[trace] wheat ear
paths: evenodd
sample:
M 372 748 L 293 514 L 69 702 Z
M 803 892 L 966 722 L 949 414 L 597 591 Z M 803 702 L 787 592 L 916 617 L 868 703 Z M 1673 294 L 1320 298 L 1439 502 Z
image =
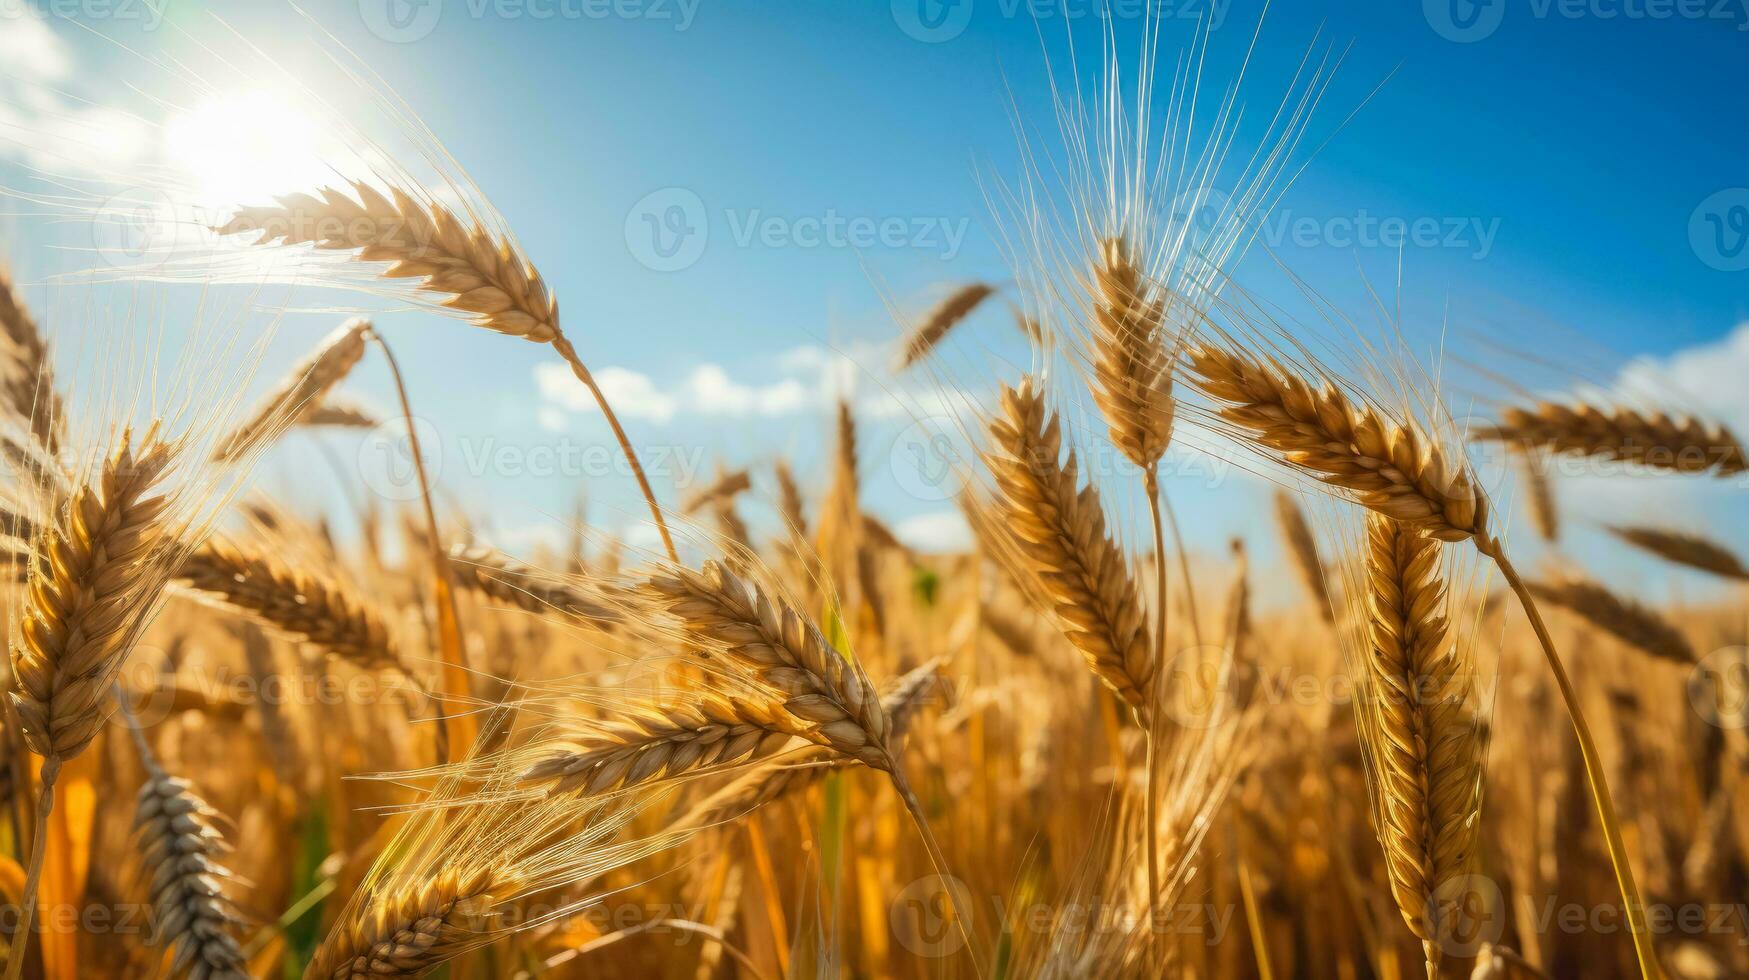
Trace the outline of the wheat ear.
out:
M 1440 958 L 1438 922 L 1447 912 L 1438 905 L 1441 885 L 1467 872 L 1475 856 L 1481 789 L 1480 730 L 1474 713 L 1471 668 L 1462 646 L 1448 640 L 1445 587 L 1440 574 L 1439 542 L 1387 517 L 1371 515 L 1367 525 L 1366 566 L 1368 592 L 1366 674 L 1370 697 L 1357 717 L 1376 781 L 1375 822 L 1396 903 L 1411 931 L 1424 943 L 1429 980 L 1436 977 Z
M 496 879 L 489 867 L 472 866 L 441 872 L 425 880 L 399 879 L 378 895 L 372 895 L 364 911 L 338 924 L 319 947 L 304 972 L 306 980 L 375 980 L 386 977 L 414 977 L 427 973 L 454 956 L 478 945 L 499 896 L 516 890 L 520 883 Z
M 402 669 L 398 648 L 382 614 L 360 600 L 348 589 L 264 552 L 249 550 L 235 543 L 214 540 L 185 558 L 176 576 L 185 587 L 201 593 L 267 627 L 323 649 L 341 659 L 367 669 Z
M 1152 296 L 1151 282 L 1138 265 L 1131 246 L 1125 238 L 1110 238 L 1102 244 L 1100 260 L 1095 266 L 1092 341 L 1093 395 L 1106 419 L 1113 444 L 1134 464 L 1147 470 L 1161 458 L 1170 442 L 1174 415 L 1173 378 L 1164 332 L 1164 296 Z
M 1278 459 L 1348 493 L 1362 505 L 1448 542 L 1487 534 L 1488 504 L 1466 467 L 1412 422 L 1399 422 L 1329 382 L 1314 386 L 1270 357 L 1249 355 L 1202 343 L 1190 349 L 1187 358 L 1196 386 L 1216 404 L 1215 415 Z
M 231 461 L 269 441 L 285 429 L 303 423 L 319 408 L 322 397 L 343 379 L 363 357 L 371 325 L 368 319 L 353 318 L 329 334 L 315 350 L 292 370 L 278 388 L 264 398 L 254 411 L 219 443 L 214 455 L 217 461 Z
M 960 287 L 950 294 L 918 321 L 903 342 L 897 367 L 902 370 L 919 362 L 928 356 L 955 326 L 964 320 L 995 291 L 993 286 L 978 281 Z
M 1329 380 L 1315 386 L 1272 359 L 1200 344 L 1187 355 L 1196 386 L 1215 403 L 1214 414 L 1270 456 L 1346 493 L 1363 506 L 1444 541 L 1470 540 L 1480 554 L 1492 560 L 1512 589 L 1531 624 L 1572 724 L 1624 907 L 1641 972 L 1646 979 L 1662 977 L 1643 903 L 1628 857 L 1601 760 L 1580 703 L 1533 596 L 1497 538 L 1488 532 L 1489 504 L 1466 466 L 1410 421 L 1392 419 L 1371 404 L 1355 401 Z
M 1333 623 L 1333 611 L 1326 570 L 1310 525 L 1295 499 L 1288 491 L 1278 489 L 1273 497 L 1278 527 L 1287 546 L 1287 551 L 1297 574 L 1313 601 L 1320 616 L 1327 625 Z
M 1732 551 L 1712 540 L 1698 535 L 1654 527 L 1611 525 L 1607 529 L 1614 535 L 1630 544 L 1667 561 L 1708 572 L 1720 577 L 1742 581 L 1749 580 L 1749 571 Z
M 654 702 L 615 716 L 614 722 L 551 753 L 523 773 L 526 782 L 549 784 L 552 792 L 594 795 L 694 773 L 705 769 L 754 761 L 768 757 L 790 743 L 797 729 L 776 707 L 757 698 L 742 698 L 702 690 L 677 703 Z
M 0 381 L 0 397 L 9 411 L 26 425 L 39 445 L 51 455 L 58 451 L 64 422 L 62 406 L 54 384 L 48 348 L 42 332 L 18 293 L 4 266 L 0 264 L 0 335 L 4 336 L 8 356 L 4 379 Z
M 751 475 L 745 468 L 719 473 L 717 478 L 686 498 L 681 507 L 683 513 L 694 514 L 705 508 L 733 499 L 751 488 Z
M 1539 451 L 1527 448 L 1514 453 L 1527 498 L 1530 517 L 1539 536 L 1545 541 L 1554 542 L 1558 540 L 1560 527 L 1553 488 L 1544 467 L 1544 458 Z
M 158 600 L 165 579 L 151 564 L 165 545 L 167 497 L 153 494 L 177 456 L 172 446 L 157 439 L 155 424 L 136 445 L 128 431 L 92 481 L 75 487 L 54 523 L 41 529 L 34 543 L 28 588 L 10 654 L 13 685 L 8 697 L 19 719 L 24 745 L 43 758 L 37 808 L 20 917 L 10 950 L 6 980 L 17 980 L 23 968 L 56 778 L 63 763 L 81 753 L 107 721 L 112 703 L 108 689 Z
M 513 242 L 435 202 L 422 202 L 398 187 L 385 194 L 363 181 L 351 183 L 353 197 L 333 187 L 279 198 L 275 206 L 240 208 L 228 222 L 216 229 L 220 235 L 259 232 L 255 244 L 309 245 L 320 250 L 352 251 L 359 261 L 388 263 L 383 278 L 419 280 L 418 289 L 442 297 L 438 304 L 489 330 L 551 346 L 590 392 L 610 426 L 636 477 L 671 561 L 678 561 L 677 552 L 645 471 L 610 404 L 559 324 L 558 306 L 537 270 Z
M 1150 694 L 1156 664 L 1145 618 L 1123 551 L 1107 535 L 1103 510 L 1094 484 L 1079 488 L 1074 452 L 1064 455 L 1058 419 L 1048 411 L 1041 393 L 1028 380 L 1001 393 L 1002 414 L 990 422 L 991 447 L 983 454 L 998 487 L 996 506 L 1008 534 L 1016 541 L 1047 596 L 1066 637 L 1083 654 L 1094 673 L 1136 712 L 1144 727 L 1150 723 Z
M 358 404 L 327 399 L 314 407 L 301 418 L 298 424 L 305 427 L 356 428 L 373 428 L 381 424 L 382 420 Z
M 774 800 L 802 792 L 824 779 L 828 774 L 856 764 L 827 746 L 811 745 L 788 753 L 755 771 L 742 775 L 704 798 L 678 820 L 681 828 L 705 828 L 733 821 Z M 930 661 L 908 672 L 888 684 L 881 698 L 882 707 L 889 720 L 891 740 L 897 741 L 902 738 L 917 710 L 924 702 L 924 696 L 939 678 L 940 661 Z
M 1692 646 L 1679 630 L 1650 609 L 1636 602 L 1616 595 L 1598 583 L 1574 577 L 1554 582 L 1531 582 L 1528 587 L 1537 598 L 1577 614 L 1596 627 L 1627 644 L 1655 657 L 1687 666 L 1693 665 L 1698 659 Z
M 449 553 L 450 567 L 460 585 L 522 610 L 540 614 L 556 612 L 604 631 L 611 630 L 624 620 L 619 611 L 581 589 L 549 576 L 491 549 L 457 545 Z
M 682 568 L 650 578 L 646 592 L 683 623 L 690 638 L 719 652 L 784 697 L 784 709 L 806 724 L 806 736 L 874 768 L 891 773 L 894 764 L 887 745 L 888 723 L 877 696 L 862 671 L 828 643 L 817 628 L 786 603 L 771 596 L 757 582 L 741 577 L 713 560 L 698 572 Z
M 1749 454 L 1728 427 L 1693 417 L 1620 407 L 1602 408 L 1586 404 L 1568 405 L 1543 401 L 1531 407 L 1509 407 L 1503 411 L 1500 425 L 1476 431 L 1476 439 L 1544 448 L 1551 451 L 1598 457 L 1690 474 L 1712 473 L 1723 478 L 1749 472 Z
M 170 972 L 204 980 L 248 980 L 247 965 L 243 951 L 228 929 L 243 921 L 224 891 L 224 884 L 235 877 L 219 860 L 231 850 L 213 821 L 219 815 L 195 792 L 188 781 L 168 775 L 155 757 L 131 714 L 127 720 L 146 778 L 137 796 L 134 824 L 144 869 L 158 917 L 152 938 L 154 944 L 171 943 L 175 949 Z M 125 691 L 114 689 L 121 712 L 128 714 Z

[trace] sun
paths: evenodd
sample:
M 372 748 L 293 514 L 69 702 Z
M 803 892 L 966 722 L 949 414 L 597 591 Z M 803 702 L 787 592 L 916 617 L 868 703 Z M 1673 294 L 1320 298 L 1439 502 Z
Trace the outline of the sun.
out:
M 287 98 L 266 90 L 219 95 L 173 117 L 166 128 L 167 159 L 184 174 L 194 199 L 204 204 L 227 206 L 261 202 L 274 195 L 316 187 L 333 174 L 321 155 L 322 134 L 312 117 Z

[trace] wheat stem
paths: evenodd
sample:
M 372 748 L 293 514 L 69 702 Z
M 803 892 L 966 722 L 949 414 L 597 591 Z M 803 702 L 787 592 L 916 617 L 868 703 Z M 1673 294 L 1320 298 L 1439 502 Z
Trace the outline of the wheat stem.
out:
M 45 758 L 40 770 L 40 786 L 31 838 L 31 848 L 24 886 L 20 901 L 22 906 L 9 952 L 5 980 L 19 980 L 22 972 L 34 915 L 36 897 L 42 869 L 49 819 L 53 809 L 55 782 L 62 763 L 59 757 Z
M 1621 893 L 1642 977 L 1646 980 L 1662 980 L 1663 975 L 1657 961 L 1643 904 L 1620 833 L 1619 824 L 1598 752 L 1580 707 L 1578 695 L 1570 681 L 1531 593 L 1506 555 L 1498 540 L 1477 538 L 1476 547 L 1480 553 L 1493 560 L 1519 601 L 1536 635 L 1564 703 L 1578 742 L 1591 797 L 1598 814 L 1617 884 Z

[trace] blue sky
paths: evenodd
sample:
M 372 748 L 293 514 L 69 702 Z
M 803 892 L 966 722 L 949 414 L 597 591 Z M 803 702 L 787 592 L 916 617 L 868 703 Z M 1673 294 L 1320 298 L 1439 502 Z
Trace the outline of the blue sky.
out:
M 1097 62 L 1100 26 L 1092 0 L 775 0 L 731 3 L 720 0 L 307 0 L 304 10 L 406 99 L 502 213 L 553 287 L 578 348 L 622 397 L 635 440 L 698 465 L 758 463 L 785 452 L 814 474 L 827 425 L 820 392 L 848 356 L 865 395 L 908 384 L 882 377 L 897 312 L 918 312 L 950 282 L 1010 279 L 986 190 L 1016 167 L 1015 115 L 1038 132 L 1054 131 L 1047 68 Z M 1311 129 L 1317 148 L 1235 277 L 1262 297 L 1291 297 L 1284 265 L 1343 308 L 1364 312 L 1367 280 L 1393 291 L 1401 261 L 1403 305 L 1412 324 L 1452 323 L 1451 347 L 1477 332 L 1558 361 L 1530 384 L 1608 383 L 1628 356 L 1658 359 L 1640 374 L 1682 401 L 1749 424 L 1749 403 L 1739 391 L 1704 390 L 1722 362 L 1749 368 L 1749 345 L 1727 339 L 1749 311 L 1741 236 L 1749 226 L 1748 110 L 1738 96 L 1749 42 L 1743 5 L 1649 0 L 1419 0 L 1407 3 L 1278 3 L 1268 11 L 1246 83 L 1247 106 L 1264 113 L 1313 44 L 1347 52 Z M 415 405 L 445 446 L 445 490 L 519 541 L 556 533 L 582 483 L 595 518 L 610 527 L 636 518 L 631 481 L 595 470 L 530 473 L 541 453 L 561 459 L 600 444 L 605 431 L 540 349 L 416 311 L 380 318 L 410 376 Z M 145 123 L 131 155 L 155 161 L 165 116 L 209 98 L 141 68 L 142 57 L 249 58 L 195 1 L 95 0 L 55 6 L 3 0 L 0 54 L 0 183 L 15 188 L 79 167 L 79 153 L 31 151 L 49 133 L 108 104 L 127 104 Z M 951 533 L 950 503 L 916 495 L 892 448 L 908 417 L 870 417 L 863 452 L 870 505 L 924 540 Z M 1213 24 L 1206 80 L 1230 78 L 1264 11 L 1256 2 L 1166 3 L 1161 53 L 1168 63 L 1202 18 Z M 34 284 L 88 264 L 90 231 L 23 206 L 2 227 L 21 279 Z M 314 31 L 288 4 L 223 4 L 227 23 L 285 67 L 323 77 Z M 1257 550 L 1274 550 L 1230 492 L 1195 481 L 1175 489 L 1195 546 L 1213 551 L 1232 533 L 1258 533 Z M 319 450 L 301 435 L 262 467 L 265 487 L 308 486 L 325 452 L 347 462 L 370 452 L 335 435 Z M 970 322 L 956 360 L 994 378 L 993 361 L 1020 356 L 999 306 Z M 330 327 L 333 315 L 287 315 L 257 379 L 263 386 Z M 1729 507 L 1715 489 L 1658 482 L 1644 506 Z M 1142 3 L 1115 0 L 1117 49 L 1134 62 Z M 384 411 L 393 404 L 381 366 L 366 364 L 350 390 Z M 1433 231 L 1401 249 L 1366 229 L 1382 218 Z M 834 223 L 903 230 L 858 243 L 813 235 Z M 676 215 L 692 248 L 668 256 L 650 235 Z M 29 295 L 48 310 L 82 310 L 81 302 L 33 284 Z M 521 455 L 518 469 L 485 462 L 508 445 Z M 1574 495 L 1591 502 L 1614 498 L 1587 485 Z M 137 78 L 158 105 L 116 82 Z M 1609 546 L 1591 543 L 1580 554 L 1607 559 Z M 1241 500 L 1265 486 L 1241 480 Z

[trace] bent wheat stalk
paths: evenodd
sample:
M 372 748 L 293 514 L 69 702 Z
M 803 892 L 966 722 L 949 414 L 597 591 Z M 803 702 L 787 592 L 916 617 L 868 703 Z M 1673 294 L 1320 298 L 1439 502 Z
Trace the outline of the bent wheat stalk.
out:
M 1531 407 L 1510 407 L 1504 410 L 1499 425 L 1477 431 L 1473 438 L 1615 460 L 1681 473 L 1696 474 L 1711 472 L 1720 478 L 1749 472 L 1749 454 L 1729 428 L 1694 417 L 1620 407 L 1601 408 L 1587 404 L 1567 405 L 1543 401 Z
M 671 561 L 679 558 L 649 480 L 616 414 L 559 323 L 558 306 L 538 272 L 515 243 L 433 201 L 420 201 L 401 188 L 391 187 L 386 194 L 365 182 L 352 182 L 352 195 L 335 188 L 320 188 L 313 194 L 294 194 L 279 198 L 274 206 L 240 208 L 217 232 L 222 235 L 259 232 L 254 244 L 309 245 L 319 250 L 353 251 L 358 261 L 388 263 L 382 278 L 418 280 L 419 290 L 443 297 L 438 304 L 489 330 L 551 346 L 593 397 L 608 423 L 636 478 Z
M 26 746 L 42 758 L 41 784 L 19 924 L 13 937 L 6 980 L 17 980 L 23 968 L 56 778 L 63 763 L 81 753 L 106 723 L 111 709 L 109 688 L 158 601 L 166 578 L 159 566 L 171 533 L 164 527 L 169 499 L 155 493 L 176 458 L 175 447 L 158 439 L 155 425 L 136 444 L 128 431 L 92 480 L 76 487 L 55 520 L 41 530 L 34 543 L 29 585 L 10 654 L 14 685 L 9 695 Z
M 1276 359 L 1200 343 L 1187 352 L 1192 384 L 1213 403 L 1213 416 L 1281 464 L 1304 472 L 1367 508 L 1446 542 L 1468 541 L 1499 568 L 1532 625 L 1577 737 L 1589 788 L 1609 853 L 1643 977 L 1662 976 L 1599 754 L 1574 689 L 1532 595 L 1488 526 L 1489 504 L 1464 462 L 1450 458 L 1446 449 L 1411 420 L 1394 420 L 1370 402 L 1355 399 L 1328 379 L 1316 385 L 1290 371 Z
M 226 462 L 236 459 L 287 429 L 307 421 L 319 407 L 321 398 L 344 378 L 363 357 L 372 325 L 365 318 L 353 318 L 327 336 L 314 352 L 294 368 L 278 388 L 266 397 L 250 416 L 221 440 L 215 452 L 215 461 Z

